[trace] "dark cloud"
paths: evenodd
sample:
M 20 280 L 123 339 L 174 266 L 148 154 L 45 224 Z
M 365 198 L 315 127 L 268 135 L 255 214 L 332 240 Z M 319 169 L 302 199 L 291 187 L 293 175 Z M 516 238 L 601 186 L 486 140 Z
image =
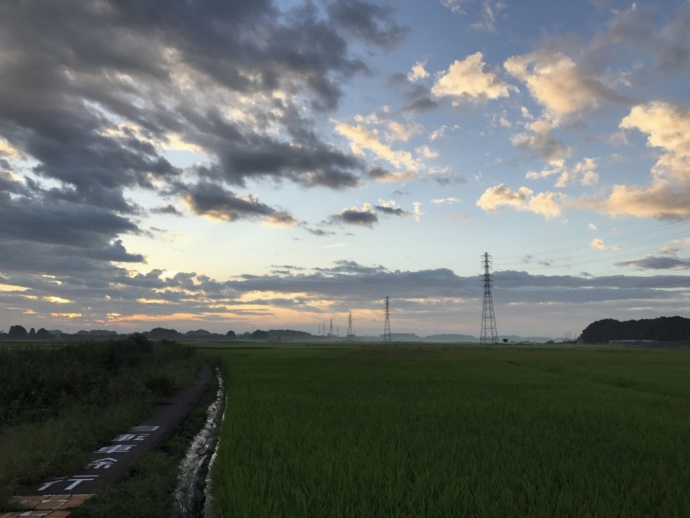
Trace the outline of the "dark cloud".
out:
M 210 183 L 200 183 L 195 186 L 184 188 L 185 193 L 184 198 L 190 209 L 196 214 L 210 217 L 214 219 L 230 222 L 245 219 L 260 218 L 275 224 L 281 224 L 290 225 L 296 223 L 293 217 L 285 211 L 275 209 L 265 204 L 259 202 L 255 196 L 239 197 L 233 193 Z
M 613 62 L 623 59 L 630 60 L 639 60 L 644 53 L 653 59 L 653 73 L 660 73 L 667 76 L 686 73 L 690 68 L 690 11 L 685 5 L 674 12 L 660 6 L 651 4 L 645 5 L 635 4 L 626 10 L 616 12 L 609 25 L 607 32 L 595 38 L 582 55 L 582 65 L 596 72 L 606 72 Z M 642 69 L 630 71 L 634 82 L 650 79 L 643 77 L 648 71 Z M 658 22 L 662 18 L 671 20 L 664 24 Z
M 389 178 L 395 174 L 379 166 L 371 166 L 368 172 L 368 177 L 375 180 L 384 180 Z
M 432 111 L 438 108 L 439 104 L 438 102 L 429 97 L 419 97 L 421 98 L 412 99 L 406 104 L 405 109 L 407 111 L 419 113 L 428 112 Z
M 407 112 L 411 112 L 422 113 L 432 111 L 439 107 L 439 102 L 434 99 L 429 87 L 421 83 L 410 81 L 406 75 L 401 73 L 397 73 L 389 76 L 388 81 L 390 86 L 401 93 L 404 97 L 406 102 L 403 110 Z
M 690 269 L 690 260 L 686 260 L 673 257 L 663 256 L 664 257 L 649 256 L 642 259 L 613 263 L 617 266 L 623 267 L 634 266 L 643 269 L 666 270 L 666 269 L 681 270 Z
M 131 263 L 144 262 L 144 257 L 139 254 L 132 254 L 126 251 L 121 242 L 117 241 L 99 248 L 94 247 L 86 249 L 75 246 L 68 246 L 44 243 L 13 240 L 3 240 L 3 245 L 0 249 L 0 267 L 5 271 L 28 273 L 39 275 L 62 276 L 81 276 L 83 280 L 89 280 L 101 285 L 106 284 L 112 277 L 114 271 L 106 262 L 122 262 Z M 22 286 L 31 286 L 32 282 L 24 278 Z M 61 286 L 60 291 L 65 287 Z
M 466 183 L 466 178 L 462 175 L 451 173 L 442 173 L 440 174 L 436 174 L 432 176 L 433 181 L 437 183 L 442 186 L 457 185 Z
M 355 225 L 371 227 L 378 223 L 378 217 L 373 211 L 364 209 L 363 211 L 356 208 L 352 209 L 344 209 L 341 213 L 330 216 L 332 221 L 350 225 Z
M 151 213 L 160 214 L 171 215 L 176 216 L 180 216 L 184 215 L 172 204 L 168 204 L 168 205 L 152 209 Z
M 408 27 L 404 28 L 393 23 L 391 18 L 392 10 L 389 6 L 383 6 L 360 0 L 347 0 L 333 3 L 329 7 L 329 13 L 332 21 L 340 28 L 360 39 L 387 49 L 392 49 L 400 43 L 409 31 Z
M 406 216 L 410 215 L 410 213 L 401 208 L 391 207 L 376 205 L 374 207 L 377 211 L 387 215 L 400 216 Z
M 0 204 L 0 239 L 6 239 L 75 246 L 87 249 L 100 248 L 112 240 L 116 235 L 126 233 L 140 233 L 137 225 L 128 219 L 108 211 L 90 205 L 71 203 L 61 201 L 49 203 L 29 198 L 18 198 Z
M 532 153 L 533 155 L 546 161 L 557 160 L 566 158 L 570 155 L 571 151 L 565 144 L 553 135 L 551 130 L 531 133 L 522 133 L 514 135 L 511 140 L 514 146 Z
M 291 7 L 266 0 L 221 2 L 131 0 L 83 2 L 79 0 L 29 2 L 3 2 L 0 7 L 0 136 L 15 150 L 0 157 L 0 239 L 81 248 L 89 260 L 116 261 L 140 260 L 138 254 L 126 255 L 114 245 L 121 234 L 139 232 L 137 218 L 145 212 L 126 193 L 139 190 L 185 197 L 198 215 L 214 213 L 225 219 L 258 218 L 285 224 L 295 223 L 288 212 L 265 206 L 251 197 L 241 198 L 223 188 L 224 184 L 244 186 L 248 181 L 264 179 L 337 189 L 359 186 L 365 163 L 324 140 L 306 106 L 321 112 L 338 107 L 344 83 L 357 74 L 368 73 L 365 53 L 376 48 L 391 49 L 407 32 L 395 22 L 391 8 L 360 0 L 331 1 L 325 8 L 309 3 Z M 208 163 L 184 171 L 167 161 L 160 144 L 173 142 L 175 134 L 207 153 Z M 196 186 L 179 187 L 191 176 L 216 185 L 216 194 Z M 173 203 L 152 212 L 179 216 Z M 22 173 L 32 163 L 31 175 Z M 232 117 L 230 109 L 243 115 Z
M 336 266 L 328 268 L 315 268 L 314 271 L 324 272 L 331 274 L 371 275 L 380 273 L 384 273 L 388 270 L 381 265 L 375 266 L 369 266 L 361 265 L 355 261 L 347 260 L 339 260 L 334 262 Z
M 335 232 L 330 231 L 322 228 L 315 228 L 304 222 L 300 222 L 300 226 L 311 234 L 318 237 L 326 237 L 335 235 Z

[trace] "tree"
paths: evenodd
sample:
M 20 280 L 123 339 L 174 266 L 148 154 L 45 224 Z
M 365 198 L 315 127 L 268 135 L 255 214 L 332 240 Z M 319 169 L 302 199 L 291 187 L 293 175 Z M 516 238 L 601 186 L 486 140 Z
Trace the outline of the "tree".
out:
M 269 337 L 269 333 L 266 331 L 258 330 L 258 329 L 252 333 L 251 334 L 251 338 L 257 340 L 267 340 Z
M 227 338 L 234 339 L 236 338 L 236 334 L 234 331 L 230 330 L 225 335 Z
M 28 333 L 24 327 L 20 325 L 15 325 L 10 327 L 8 334 L 10 339 L 23 339 L 27 338 Z
M 36 333 L 36 339 L 43 340 L 48 340 L 53 338 L 49 331 L 44 328 L 40 328 Z

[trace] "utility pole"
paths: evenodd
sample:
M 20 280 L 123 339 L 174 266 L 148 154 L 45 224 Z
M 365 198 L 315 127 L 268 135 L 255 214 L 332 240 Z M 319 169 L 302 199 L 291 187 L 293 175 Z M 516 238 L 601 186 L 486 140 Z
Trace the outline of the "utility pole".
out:
M 481 344 L 493 343 L 494 344 L 498 342 L 498 338 L 491 291 L 492 285 L 492 276 L 490 273 L 491 259 L 488 253 L 484 253 L 482 263 L 484 268 L 483 283 L 484 291 L 483 298 L 482 321 L 480 339 Z

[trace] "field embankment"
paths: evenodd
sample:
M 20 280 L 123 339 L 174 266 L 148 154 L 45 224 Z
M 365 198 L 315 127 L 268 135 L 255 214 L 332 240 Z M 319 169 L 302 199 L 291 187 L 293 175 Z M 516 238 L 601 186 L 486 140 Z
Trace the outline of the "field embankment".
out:
M 232 348 L 219 352 L 228 374 L 228 405 L 213 473 L 214 505 L 217 517 L 234 516 L 544 516 L 690 516 L 690 350 L 576 348 L 564 350 L 541 348 L 404 346 L 323 348 L 282 346 L 271 349 Z
M 191 348 L 172 343 L 152 343 L 139 335 L 127 339 L 105 342 L 94 342 L 46 347 L 28 345 L 20 347 L 0 347 L 0 466 L 0 507 L 20 487 L 34 484 L 82 467 L 90 454 L 117 433 L 147 416 L 155 404 L 176 389 L 187 385 L 195 379 L 202 361 Z

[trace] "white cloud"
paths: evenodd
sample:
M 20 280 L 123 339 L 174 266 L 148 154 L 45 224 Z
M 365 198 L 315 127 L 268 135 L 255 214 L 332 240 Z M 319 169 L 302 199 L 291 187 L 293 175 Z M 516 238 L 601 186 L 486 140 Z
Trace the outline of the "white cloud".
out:
M 21 158 L 22 154 L 15 148 L 4 138 L 0 137 L 0 157 L 5 156 L 9 158 L 16 159 Z
M 597 226 L 595 224 L 589 223 L 588 226 L 589 229 L 595 231 L 597 230 Z
M 426 159 L 431 159 L 435 158 L 439 156 L 438 152 L 432 149 L 428 145 L 423 145 L 414 149 L 418 155 Z
M 638 105 L 632 108 L 629 114 L 620 122 L 620 127 L 624 129 L 636 129 L 648 135 L 647 142 L 648 147 L 661 148 L 666 151 L 659 159 L 653 170 L 656 176 L 663 177 L 668 176 L 690 186 L 690 110 L 676 107 L 667 102 L 661 101 L 655 101 L 644 105 Z
M 361 125 L 352 125 L 342 122 L 338 122 L 335 127 L 336 132 L 347 138 L 350 142 L 351 148 L 354 153 L 362 155 L 364 150 L 368 150 L 373 153 L 377 157 L 387 161 L 397 168 L 410 170 L 414 172 L 418 170 L 420 165 L 412 156 L 410 152 L 399 150 L 394 150 L 389 146 L 379 141 L 378 130 L 369 130 Z
M 434 95 L 438 97 L 448 96 L 455 98 L 456 103 L 460 100 L 471 101 L 475 102 L 489 99 L 491 100 L 509 96 L 511 91 L 517 91 L 516 87 L 509 85 L 500 79 L 497 72 L 487 68 L 481 51 L 468 56 L 462 61 L 456 60 L 451 64 L 446 72 L 439 73 L 436 81 L 431 90 Z
M 524 119 L 528 120 L 532 120 L 535 118 L 525 106 L 521 106 L 521 114 Z
M 651 170 L 652 178 L 650 185 L 614 185 L 608 199 L 602 201 L 583 199 L 575 201 L 578 207 L 597 210 L 615 216 L 631 215 L 638 217 L 650 217 L 660 219 L 682 219 L 690 217 L 690 110 L 677 107 L 663 101 L 656 101 L 633 107 L 628 115 L 622 119 L 620 125 L 621 129 L 636 129 L 647 134 L 647 146 L 663 150 Z
M 449 197 L 445 198 L 440 198 L 430 199 L 431 203 L 436 204 L 456 204 L 461 202 L 461 200 L 457 198 L 453 197 Z
M 532 190 L 526 187 L 521 187 L 516 191 L 512 190 L 504 184 L 502 184 L 489 188 L 485 191 L 475 204 L 487 212 L 493 212 L 503 206 L 509 206 L 521 211 L 531 212 L 542 215 L 548 218 L 559 216 L 562 212 L 560 204 L 561 194 L 548 192 L 535 194 Z
M 596 249 L 602 250 L 607 249 L 603 240 L 599 238 L 596 238 L 591 241 L 589 246 Z
M 565 116 L 578 114 L 583 111 L 595 109 L 598 101 L 604 99 L 616 99 L 615 95 L 607 89 L 599 79 L 587 76 L 579 70 L 575 62 L 568 56 L 560 52 L 552 53 L 545 50 L 535 52 L 510 58 L 503 63 L 507 72 L 524 83 L 532 96 L 540 105 L 544 107 L 549 117 L 556 122 Z
M 421 125 L 415 122 L 411 122 L 410 124 L 406 125 L 396 121 L 390 121 L 388 124 L 388 130 L 386 134 L 387 139 L 391 142 L 397 141 L 408 142 L 411 137 L 420 133 L 423 129 Z
M 421 216 L 425 214 L 421 211 L 421 202 L 419 202 L 415 201 L 414 203 L 413 201 L 413 214 L 417 222 L 421 221 Z
M 441 0 L 441 4 L 446 7 L 450 9 L 454 13 L 459 14 L 464 13 L 462 6 L 462 0 Z
M 450 129 L 450 131 L 454 131 L 459 129 L 459 125 L 454 125 L 450 127 L 445 124 L 433 131 L 429 135 L 429 140 L 434 141 L 445 136 L 446 132 Z
M 538 179 L 548 177 L 554 175 L 559 175 L 554 186 L 560 188 L 570 185 L 593 185 L 599 181 L 599 175 L 595 170 L 597 165 L 596 159 L 587 157 L 578 162 L 572 167 L 568 168 L 563 161 L 553 163 L 550 168 L 547 168 L 541 171 L 530 171 L 526 174 L 526 178 L 531 179 Z
M 413 82 L 427 77 L 431 74 L 425 69 L 426 61 L 422 62 L 416 62 L 409 73 L 407 75 L 408 80 Z

